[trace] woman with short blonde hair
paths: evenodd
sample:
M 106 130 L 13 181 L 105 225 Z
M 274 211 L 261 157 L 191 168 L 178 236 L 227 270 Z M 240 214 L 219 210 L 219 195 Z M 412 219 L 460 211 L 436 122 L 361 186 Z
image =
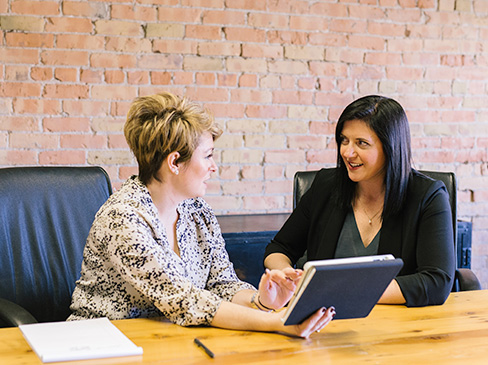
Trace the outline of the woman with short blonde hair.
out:
M 114 193 L 98 212 L 87 240 L 81 274 L 73 294 L 71 320 L 105 316 L 111 319 L 163 316 L 180 325 L 208 325 L 232 329 L 270 331 L 278 331 L 303 337 L 320 330 L 329 323 L 335 313 L 333 308 L 321 308 L 301 324 L 293 326 L 284 326 L 282 320 L 283 312 L 274 312 L 289 302 L 301 274 L 293 269 L 267 271 L 262 277 L 258 290 L 238 278 L 229 259 L 217 220 L 211 208 L 202 198 L 206 191 L 206 182 L 217 168 L 213 159 L 214 141 L 221 133 L 210 114 L 199 105 L 169 93 L 136 98 L 129 111 L 124 130 L 127 141 L 139 164 L 139 175 L 130 177 L 118 191 Z

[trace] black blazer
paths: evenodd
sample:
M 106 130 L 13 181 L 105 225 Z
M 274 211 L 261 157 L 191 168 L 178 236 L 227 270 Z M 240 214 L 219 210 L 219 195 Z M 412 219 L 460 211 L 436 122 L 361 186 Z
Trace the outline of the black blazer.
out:
M 395 257 L 404 259 L 404 266 L 396 279 L 405 298 L 407 306 L 424 306 L 444 303 L 452 288 L 455 269 L 455 258 L 453 236 L 452 218 L 448 194 L 442 181 L 436 181 L 412 169 L 411 177 L 408 186 L 406 203 L 400 214 L 384 218 L 381 231 L 378 254 L 391 254 Z M 305 193 L 297 207 L 276 236 L 266 248 L 265 257 L 272 253 L 282 253 L 289 257 L 294 265 L 307 249 L 308 260 L 330 259 L 334 257 L 339 236 L 347 213 L 347 209 L 341 209 L 334 202 L 333 195 L 336 190 L 335 169 L 323 169 L 318 172 L 310 189 Z

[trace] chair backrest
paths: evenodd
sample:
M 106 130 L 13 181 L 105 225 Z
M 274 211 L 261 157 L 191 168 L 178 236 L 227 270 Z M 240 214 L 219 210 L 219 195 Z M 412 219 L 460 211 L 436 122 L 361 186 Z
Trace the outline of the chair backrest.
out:
M 64 320 L 70 315 L 69 307 L 75 282 L 79 277 L 85 242 L 96 213 L 112 192 L 110 180 L 106 172 L 101 167 L 15 167 L 0 169 L 0 297 L 11 301 L 25 308 L 40 322 Z
M 456 178 L 454 172 L 443 172 L 420 170 L 418 171 L 434 179 L 443 181 L 449 194 L 449 199 L 451 207 L 454 238 L 454 242 L 456 246 L 457 232 L 457 191 Z M 314 170 L 312 171 L 299 171 L 295 173 L 293 187 L 293 209 L 295 209 L 304 193 L 309 189 L 318 171 Z

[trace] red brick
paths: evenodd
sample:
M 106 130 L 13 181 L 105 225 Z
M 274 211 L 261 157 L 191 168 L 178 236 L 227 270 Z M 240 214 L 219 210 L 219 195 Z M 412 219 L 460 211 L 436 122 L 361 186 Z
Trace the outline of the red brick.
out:
M 103 49 L 105 41 L 104 37 L 100 36 L 73 34 L 59 34 L 56 38 L 57 49 L 63 49 L 61 48 L 69 49 L 96 50 Z
M 144 69 L 154 69 L 158 70 L 175 69 L 182 69 L 183 59 L 181 55 L 175 55 L 169 54 L 171 55 L 157 54 L 152 54 L 150 55 L 141 55 L 137 62 L 137 67 Z
M 37 152 L 30 150 L 17 150 L 13 149 L 11 150 L 0 150 L 0 164 L 5 166 L 28 165 L 35 165 L 38 163 L 37 158 Z
M 0 130 L 7 131 L 35 131 L 39 130 L 38 122 L 35 118 L 26 116 L 3 116 L 0 120 Z
M 129 86 L 122 86 L 118 85 L 114 86 L 110 85 L 94 85 L 92 88 L 92 96 L 94 99 L 107 100 L 133 100 L 137 95 L 137 88 Z
M 202 20 L 203 24 L 233 25 L 246 25 L 246 13 L 240 11 L 220 10 L 212 10 L 210 11 L 205 11 L 202 16 Z M 200 22 L 199 18 L 192 21 L 195 22 Z
M 254 103 L 263 103 L 267 104 L 272 102 L 272 95 L 271 91 L 265 90 L 261 90 L 238 88 L 240 89 L 231 90 L 230 94 L 231 94 L 231 102 Z
M 241 87 L 256 87 L 257 85 L 257 77 L 256 75 L 244 74 L 239 77 L 238 84 Z
M 286 90 L 280 91 L 273 91 L 273 103 L 278 104 L 307 104 L 309 105 L 313 103 L 314 94 L 312 92 L 304 91 L 284 91 Z
M 0 96 L 5 97 L 39 97 L 41 94 L 41 85 L 35 83 L 21 82 L 4 82 L 0 84 Z
M 265 152 L 265 163 L 299 163 L 304 161 L 305 155 L 304 151 L 294 150 L 271 150 Z
M 78 70 L 73 68 L 56 68 L 54 72 L 54 76 L 56 80 L 63 82 L 76 82 L 78 78 Z
M 82 18 L 69 18 L 53 17 L 47 19 L 45 29 L 47 32 L 64 33 L 91 33 L 93 30 L 93 25 L 90 19 Z
M 134 22 L 114 20 L 97 20 L 95 23 L 95 28 L 96 34 L 111 35 L 134 36 L 142 36 L 143 34 L 142 26 L 138 23 Z
M 68 1 L 63 1 L 62 4 L 63 15 L 72 15 L 80 17 L 95 18 L 105 18 L 109 16 L 108 11 L 108 7 L 101 3 L 90 2 Z
M 28 66 L 22 66 L 18 65 L 20 66 L 5 66 L 5 80 L 12 81 L 27 81 L 29 76 L 29 70 Z
M 107 137 L 103 135 L 79 134 L 62 134 L 60 137 L 60 147 L 64 149 L 98 149 L 103 148 L 107 146 Z
M 218 85 L 221 86 L 230 87 L 237 86 L 237 75 L 235 74 L 230 74 L 226 73 L 224 74 L 218 74 L 217 77 L 218 81 Z
M 44 81 L 51 80 L 53 77 L 53 69 L 50 67 L 32 67 L 31 70 L 31 76 L 33 80 L 38 81 Z
M 268 42 L 272 44 L 275 43 L 282 44 L 305 45 L 309 43 L 309 37 L 310 39 L 310 44 L 318 44 L 312 41 L 317 34 L 310 34 L 308 37 L 306 32 L 297 31 L 277 30 L 270 30 L 267 34 Z
M 20 134 L 12 134 L 10 137 L 10 148 L 17 149 L 23 148 L 28 149 L 54 149 L 59 147 L 59 136 L 50 134 L 32 133 L 24 133 Z
M 259 10 L 261 11 L 266 10 L 266 2 L 251 0 L 226 0 L 225 5 L 229 8 L 237 9 L 254 10 Z
M 64 112 L 69 116 L 104 116 L 109 115 L 110 107 L 110 103 L 105 101 L 103 102 L 99 101 L 87 100 L 63 100 L 62 105 L 63 112 Z
M 80 81 L 84 83 L 90 84 L 95 83 L 101 83 L 103 78 L 103 74 L 101 70 L 83 69 L 82 69 L 80 73 Z
M 88 52 L 83 51 L 51 50 L 41 52 L 41 60 L 42 64 L 47 65 L 53 65 L 76 66 L 88 66 Z
M 170 53 L 183 54 L 197 54 L 198 48 L 203 45 L 194 40 L 169 39 L 167 38 L 163 40 L 155 39 L 152 44 L 152 50 L 155 52 L 172 54 Z
M 46 15 L 59 15 L 59 1 L 43 1 L 41 6 L 38 1 L 29 1 L 19 0 L 17 1 L 11 1 L 11 12 L 19 14 Z
M 121 149 L 119 148 L 127 149 L 129 148 L 126 140 L 124 135 L 122 134 L 112 134 L 108 136 L 108 147 L 110 148 Z
M 52 48 L 54 45 L 54 34 L 30 33 L 22 33 L 10 32 L 5 34 L 6 44 L 8 46 L 16 47 L 33 48 Z M 31 50 L 22 50 L 28 54 Z
M 130 5 L 114 4 L 111 7 L 111 11 L 110 15 L 112 19 L 135 20 L 150 22 L 151 21 L 155 21 L 157 18 L 157 12 L 156 8 L 152 7 L 146 7 Z
M 204 25 L 196 25 L 188 24 L 185 28 L 185 34 L 186 38 L 196 39 L 217 40 L 221 40 L 222 36 L 221 27 L 216 26 Z
M 90 63 L 91 67 L 110 68 L 134 68 L 137 62 L 136 55 L 127 55 L 121 54 L 117 55 L 106 53 L 97 53 L 95 54 L 91 54 L 90 59 Z
M 150 72 L 150 76 L 151 84 L 162 85 L 166 85 L 171 84 L 171 80 L 172 78 L 171 73 L 167 72 L 156 71 L 154 72 Z
M 164 22 L 192 23 L 200 22 L 200 19 L 202 15 L 202 10 L 196 5 L 190 5 L 193 7 L 187 8 L 158 7 L 158 20 Z
M 43 127 L 45 131 L 52 132 L 71 132 L 75 131 L 82 132 L 86 132 L 90 130 L 90 120 L 87 118 L 81 118 L 71 117 L 67 118 L 59 117 L 54 117 L 50 118 L 43 118 Z
M 74 99 L 87 98 L 89 95 L 89 90 L 88 86 L 82 85 L 61 85 L 48 84 L 44 88 L 42 95 L 44 97 L 50 98 L 69 99 Z
M 36 64 L 38 61 L 38 51 L 34 49 L 3 49 L 0 53 L 0 62 L 4 63 L 15 63 Z
M 198 49 L 198 54 L 204 56 L 208 55 L 213 56 L 239 56 L 241 53 L 241 46 L 237 43 L 232 43 L 228 42 L 222 43 L 210 42 L 208 43 L 203 43 L 199 44 Z
M 86 163 L 86 154 L 84 151 L 72 150 L 58 150 L 54 151 L 43 151 L 39 152 L 39 165 L 80 165 Z
M 289 28 L 292 30 L 296 30 L 319 31 L 325 31 L 330 29 L 329 20 L 323 17 L 313 17 L 313 21 L 309 16 L 291 16 L 289 23 L 290 23 Z
M 248 105 L 246 108 L 246 115 L 251 118 L 268 118 L 272 119 L 281 118 L 285 117 L 287 109 L 285 106 L 261 105 Z
M 149 73 L 146 71 L 129 71 L 127 74 L 127 79 L 128 83 L 132 85 L 143 84 L 148 84 L 149 82 Z
M 249 210 L 255 213 L 263 212 L 267 212 L 271 213 L 275 211 L 279 211 L 281 209 L 286 208 L 286 203 L 283 196 L 266 196 L 262 197 L 248 196 L 244 196 L 243 199 L 243 208 Z
M 61 113 L 61 102 L 58 100 L 46 99 L 42 98 L 38 99 L 33 99 L 15 98 L 13 101 L 13 109 L 15 113 L 20 114 L 39 114 L 56 115 Z
M 225 37 L 228 41 L 251 42 L 264 42 L 266 39 L 266 33 L 264 30 L 249 28 L 229 27 L 225 27 L 224 30 Z
M 107 83 L 112 84 L 120 84 L 124 82 L 125 80 L 125 73 L 121 70 L 106 70 L 104 74 L 105 80 Z
M 214 102 L 218 101 L 221 102 L 225 102 L 229 101 L 229 94 L 226 90 L 222 89 L 217 89 L 213 87 L 210 88 L 206 87 L 192 87 L 187 89 L 186 96 L 192 100 L 203 102 L 209 102 L 207 101 Z

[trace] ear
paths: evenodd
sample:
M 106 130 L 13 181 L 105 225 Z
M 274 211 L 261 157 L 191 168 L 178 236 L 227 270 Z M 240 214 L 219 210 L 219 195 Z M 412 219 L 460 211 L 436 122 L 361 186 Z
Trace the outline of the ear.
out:
M 171 172 L 177 174 L 179 173 L 179 169 L 178 164 L 177 162 L 180 157 L 180 156 L 179 152 L 175 151 L 173 152 L 172 152 L 168 155 L 166 160 L 169 168 Z

